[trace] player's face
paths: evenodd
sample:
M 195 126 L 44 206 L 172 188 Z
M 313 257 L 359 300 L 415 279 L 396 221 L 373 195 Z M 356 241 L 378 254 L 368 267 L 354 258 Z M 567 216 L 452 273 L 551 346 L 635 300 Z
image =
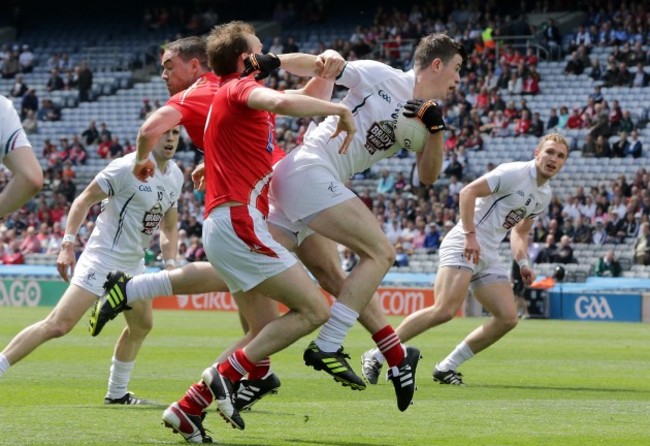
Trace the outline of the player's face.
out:
M 436 59 L 432 64 L 435 70 L 435 75 L 430 79 L 428 97 L 434 99 L 444 99 L 457 88 L 460 82 L 460 72 L 462 65 L 462 57 L 457 53 L 447 64 L 443 63 L 440 59 Z
M 158 159 L 162 159 L 167 161 L 173 158 L 176 152 L 180 136 L 180 127 L 176 127 L 170 130 L 169 130 L 162 135 L 153 150 L 156 158 Z
M 190 87 L 194 83 L 196 74 L 192 67 L 192 61 L 185 61 L 174 52 L 166 50 L 163 55 L 161 60 L 162 72 L 161 77 L 165 82 L 171 96 Z
M 550 140 L 544 142 L 541 146 L 536 149 L 535 154 L 536 165 L 539 175 L 546 179 L 552 178 L 554 176 L 562 169 L 568 157 L 568 148 L 563 144 Z

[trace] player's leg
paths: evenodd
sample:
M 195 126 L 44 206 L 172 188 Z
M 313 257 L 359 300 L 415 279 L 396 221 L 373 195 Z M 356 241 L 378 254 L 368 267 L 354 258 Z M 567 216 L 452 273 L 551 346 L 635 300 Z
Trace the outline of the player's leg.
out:
M 18 362 L 42 344 L 51 339 L 63 336 L 69 332 L 79 321 L 84 314 L 93 304 L 98 296 L 89 291 L 71 283 L 55 307 L 46 318 L 25 328 L 13 338 L 0 355 L 0 364 L 5 364 L 5 368 Z M 4 373 L 0 371 L 0 376 Z
M 147 404 L 151 402 L 137 397 L 127 391 L 132 370 L 135 364 L 135 359 L 144 340 L 153 327 L 153 314 L 151 301 L 143 301 L 132 304 L 132 310 L 124 313 L 127 324 L 116 343 L 111 365 L 107 392 L 104 402 L 108 404 Z
M 518 321 L 517 313 L 512 288 L 506 277 L 502 276 L 501 282 L 495 282 L 477 286 L 473 290 L 475 297 L 493 315 L 490 320 L 473 331 L 445 358 L 437 364 L 434 373 L 434 379 L 442 384 L 463 384 L 461 374 L 456 371 L 460 365 L 491 345 L 515 327 Z

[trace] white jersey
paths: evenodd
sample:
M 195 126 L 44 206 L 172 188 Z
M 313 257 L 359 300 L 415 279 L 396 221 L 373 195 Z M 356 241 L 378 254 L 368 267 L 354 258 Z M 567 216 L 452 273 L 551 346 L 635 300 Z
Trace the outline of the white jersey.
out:
M 537 172 L 534 159 L 528 162 L 520 162 L 504 163 L 482 177 L 487 180 L 492 194 L 486 197 L 477 198 L 475 207 L 474 222 L 476 229 L 476 235 L 482 251 L 486 253 L 498 251 L 498 247 L 505 237 L 508 231 L 525 218 L 534 218 L 548 208 L 551 197 L 551 188 L 548 182 L 538 187 L 536 182 Z M 462 220 L 451 231 L 462 233 Z
M 19 117 L 11 101 L 4 96 L 0 96 L 0 163 L 8 153 L 16 148 L 23 147 L 32 147 L 24 131 Z
M 171 208 L 176 206 L 184 180 L 183 174 L 174 161 L 168 162 L 166 172 L 161 172 L 156 165 L 154 175 L 145 183 L 138 180 L 132 173 L 136 154 L 135 152 L 113 161 L 94 178 L 99 186 L 109 197 L 102 202 L 102 209 L 87 245 L 87 249 L 93 250 L 96 255 L 110 257 L 121 262 L 135 263 L 142 260 L 145 249 L 149 247 L 152 236 L 166 212 Z M 153 155 L 149 157 L 154 160 Z
M 342 155 L 337 152 L 345 137 L 344 132 L 335 139 L 330 139 L 336 128 L 338 117 L 329 116 L 314 129 L 307 132 L 300 149 L 288 154 L 296 158 L 298 169 L 314 164 L 324 165 L 331 169 L 344 181 L 356 173 L 365 170 L 382 159 L 393 155 L 401 149 L 400 145 L 395 143 L 394 129 L 397 118 L 406 102 L 412 98 L 415 81 L 414 71 L 404 72 L 375 61 L 364 60 L 348 62 L 336 83 L 350 88 L 341 103 L 347 106 L 353 114 L 357 130 L 346 154 Z

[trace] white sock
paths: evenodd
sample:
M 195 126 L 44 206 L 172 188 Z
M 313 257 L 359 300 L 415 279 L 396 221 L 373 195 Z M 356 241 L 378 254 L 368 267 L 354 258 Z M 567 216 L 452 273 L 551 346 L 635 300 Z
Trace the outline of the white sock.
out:
M 4 354 L 0 353 L 0 377 L 2 377 L 6 371 L 7 371 L 10 366 L 10 365 L 7 358 Z
M 456 370 L 460 365 L 474 356 L 474 354 L 466 343 L 464 341 L 459 344 L 456 347 L 445 359 L 435 366 L 438 370 L 443 371 Z
M 115 399 L 123 397 L 128 391 L 128 384 L 130 380 L 130 375 L 135 363 L 134 361 L 130 362 L 124 362 L 117 360 L 113 355 L 106 397 Z
M 316 345 L 324 352 L 336 352 L 342 346 L 343 341 L 349 330 L 355 323 L 359 315 L 358 313 L 338 301 L 331 306 L 331 317 L 322 327 L 315 341 Z
M 127 303 L 130 303 L 141 300 L 149 300 L 159 296 L 168 296 L 173 294 L 172 287 L 167 269 L 156 273 L 146 274 L 141 274 L 134 277 L 126 284 L 127 299 Z

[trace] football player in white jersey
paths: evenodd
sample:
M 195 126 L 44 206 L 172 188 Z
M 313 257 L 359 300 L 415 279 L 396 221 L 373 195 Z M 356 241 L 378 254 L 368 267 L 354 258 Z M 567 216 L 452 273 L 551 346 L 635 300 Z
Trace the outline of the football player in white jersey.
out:
M 18 115 L 11 101 L 3 96 L 0 96 L 0 160 L 13 174 L 12 178 L 0 194 L 0 218 L 6 216 L 19 208 L 41 189 L 43 182 L 43 173 L 22 126 Z
M 536 277 L 528 258 L 528 234 L 537 216 L 546 210 L 552 196 L 549 180 L 559 173 L 569 156 L 569 145 L 562 135 L 555 133 L 542 137 L 534 151 L 534 159 L 528 162 L 504 163 L 466 186 L 460 191 L 460 220 L 444 239 L 440 248 L 440 262 L 435 284 L 435 305 L 409 315 L 395 330 L 402 340 L 409 340 L 428 329 L 449 321 L 457 314 L 469 290 L 492 315 L 490 320 L 473 331 L 443 360 L 435 366 L 433 378 L 442 384 L 463 385 L 462 374 L 456 371 L 461 364 L 497 341 L 517 325 L 518 319 L 515 298 L 509 276 L 509 262 L 500 261 L 498 254 L 499 245 L 509 231 L 512 254 L 519 266 L 524 285 L 530 285 Z M 373 348 L 366 356 L 375 353 Z
M 181 130 L 177 127 L 165 133 L 150 155 L 156 166 L 154 175 L 145 183 L 138 180 L 132 175 L 135 153 L 116 159 L 103 169 L 74 201 L 68 215 L 65 234 L 57 261 L 58 272 L 70 285 L 56 306 L 46 318 L 22 330 L 0 354 L 0 376 L 13 365 L 46 341 L 65 335 L 75 326 L 83 315 L 103 293 L 103 285 L 108 273 L 119 268 L 131 274 L 141 274 L 144 270 L 144 250 L 149 247 L 154 231 L 160 226 L 160 246 L 167 268 L 173 268 L 177 252 L 177 202 L 184 180 L 182 172 L 173 160 Z M 144 339 L 152 327 L 152 306 L 150 301 L 133 304 L 133 310 L 125 313 L 127 325 L 116 344 L 110 374 L 108 389 L 104 402 L 108 404 L 143 404 L 147 401 L 134 397 L 127 388 L 136 356 Z M 79 260 L 75 260 L 74 245 L 77 233 L 91 206 L 102 201 L 102 212 Z

